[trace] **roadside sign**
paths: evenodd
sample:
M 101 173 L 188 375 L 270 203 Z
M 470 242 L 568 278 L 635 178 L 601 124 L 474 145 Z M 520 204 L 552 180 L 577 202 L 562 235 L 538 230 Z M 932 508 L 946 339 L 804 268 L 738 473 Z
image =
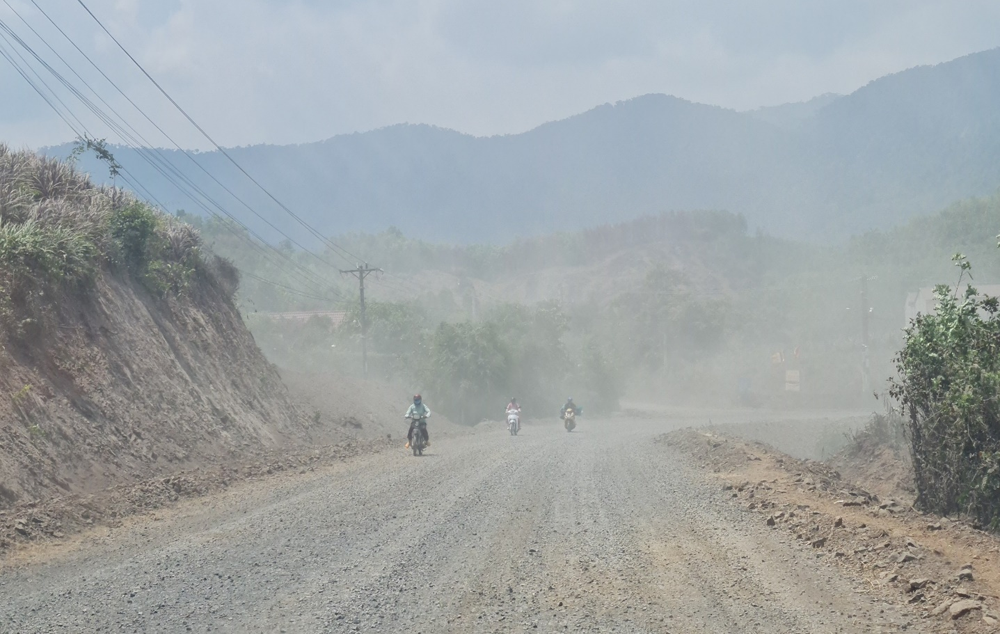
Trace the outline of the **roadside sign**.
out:
M 800 374 L 798 370 L 787 370 L 785 374 L 785 390 L 791 392 L 800 392 Z

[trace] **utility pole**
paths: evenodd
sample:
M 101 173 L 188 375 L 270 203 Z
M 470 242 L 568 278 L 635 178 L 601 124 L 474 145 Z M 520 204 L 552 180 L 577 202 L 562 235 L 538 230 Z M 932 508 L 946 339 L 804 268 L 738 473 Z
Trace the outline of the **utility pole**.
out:
M 869 324 L 871 309 L 868 298 L 868 283 L 870 279 L 875 279 L 867 276 L 862 276 L 861 281 L 861 290 L 862 350 L 862 394 L 867 395 L 870 390 L 870 370 L 869 347 Z
M 363 368 L 363 378 L 368 379 L 367 340 L 367 323 L 365 297 L 365 278 L 372 273 L 382 273 L 382 269 L 370 267 L 367 263 L 363 265 L 359 263 L 355 269 L 347 270 L 340 270 L 341 274 L 349 274 L 354 276 L 359 280 L 360 300 L 360 308 Z

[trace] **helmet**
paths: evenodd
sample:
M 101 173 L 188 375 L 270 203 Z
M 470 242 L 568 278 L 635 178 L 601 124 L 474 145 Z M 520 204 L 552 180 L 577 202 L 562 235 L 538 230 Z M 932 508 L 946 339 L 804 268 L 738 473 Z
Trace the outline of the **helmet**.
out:
M 572 397 L 568 397 L 567 400 L 567 402 L 572 402 L 573 400 L 573 398 Z
M 421 402 L 422 398 L 420 394 L 419 393 L 414 395 L 413 400 L 414 404 L 418 404 Z
M 512 397 L 511 400 L 511 402 L 516 403 L 517 401 L 518 400 L 514 397 Z

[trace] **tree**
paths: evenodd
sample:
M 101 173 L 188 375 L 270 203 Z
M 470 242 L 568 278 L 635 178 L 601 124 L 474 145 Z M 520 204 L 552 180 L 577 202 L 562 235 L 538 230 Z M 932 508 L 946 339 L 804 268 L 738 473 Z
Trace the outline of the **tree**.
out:
M 461 422 L 474 422 L 488 417 L 496 411 L 496 404 L 509 389 L 509 375 L 511 367 L 510 352 L 501 339 L 498 326 L 494 323 L 481 323 L 466 322 L 457 324 L 441 323 L 433 335 L 430 351 L 430 374 L 428 383 L 441 409 Z

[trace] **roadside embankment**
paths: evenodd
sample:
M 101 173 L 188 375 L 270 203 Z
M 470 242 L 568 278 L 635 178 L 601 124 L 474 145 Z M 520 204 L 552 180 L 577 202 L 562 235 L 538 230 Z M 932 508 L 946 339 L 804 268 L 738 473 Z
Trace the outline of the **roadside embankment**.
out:
M 865 580 L 872 591 L 888 602 L 907 604 L 920 618 L 940 622 L 941 631 L 976 632 L 996 632 L 1000 622 L 1000 539 L 965 523 L 919 513 L 901 498 L 881 497 L 873 491 L 875 482 L 850 481 L 825 463 L 793 458 L 761 443 L 726 437 L 710 431 L 686 429 L 661 436 L 658 441 L 680 450 L 730 494 L 734 503 L 757 513 L 763 525 L 788 532 L 814 548 L 817 558 Z
M 290 375 L 294 395 L 284 384 L 277 368 L 264 357 L 242 319 L 236 301 L 240 273 L 228 262 L 212 254 L 192 227 L 160 212 L 120 190 L 95 186 L 71 165 L 0 146 L 0 550 L 18 542 L 62 536 L 80 527 L 159 507 L 181 497 L 224 488 L 238 479 L 298 468 L 382 446 L 388 436 L 406 435 L 401 415 L 410 396 L 387 387 L 333 376 Z

